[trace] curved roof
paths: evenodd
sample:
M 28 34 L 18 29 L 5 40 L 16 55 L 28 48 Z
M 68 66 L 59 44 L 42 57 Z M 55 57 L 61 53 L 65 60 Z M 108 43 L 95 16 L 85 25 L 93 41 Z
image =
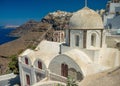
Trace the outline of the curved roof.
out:
M 71 50 L 66 52 L 57 56 L 56 56 L 53 58 L 52 59 L 49 63 L 49 65 L 50 65 L 52 61 L 55 62 L 52 60 L 56 60 L 54 59 L 59 60 L 61 60 L 61 58 L 64 59 L 62 58 L 66 59 L 64 58 L 69 58 L 73 60 L 78 66 L 80 68 L 81 72 L 83 75 L 84 76 L 86 76 L 92 74 L 97 73 L 105 69 L 106 69 L 106 67 L 96 64 L 93 62 L 92 61 L 88 55 L 87 57 L 87 54 L 82 51 L 78 49 L 73 49 Z M 60 58 L 58 59 L 56 58 Z
M 33 65 L 36 60 L 39 59 L 44 63 L 47 68 L 50 62 L 55 56 L 59 55 L 59 52 L 60 48 L 59 50 L 60 46 L 59 48 L 60 43 L 47 41 L 45 40 L 43 40 L 37 47 L 35 51 L 28 49 L 21 54 L 20 56 L 25 56 L 29 57 L 30 61 L 31 61 L 31 65 Z
M 101 69 L 101 71 L 105 68 L 103 66 L 96 64 L 93 62 L 92 61 L 89 57 L 90 56 L 88 56 L 83 52 L 82 51 L 77 49 L 72 49 L 74 50 L 71 50 L 67 52 L 64 53 L 64 55 L 66 55 L 73 59 L 79 66 L 80 67 L 82 71 L 84 76 L 85 76 L 96 73 L 100 72 Z
M 70 19 L 69 25 L 70 29 L 103 29 L 104 28 L 101 16 L 93 10 L 89 8 L 85 7 L 84 8 L 74 13 L 72 17 Z

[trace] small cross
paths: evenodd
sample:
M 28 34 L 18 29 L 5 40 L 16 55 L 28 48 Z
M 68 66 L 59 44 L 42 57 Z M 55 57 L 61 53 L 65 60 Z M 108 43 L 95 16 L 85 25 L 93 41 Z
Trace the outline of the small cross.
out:
M 87 7 L 87 0 L 85 0 L 85 7 Z

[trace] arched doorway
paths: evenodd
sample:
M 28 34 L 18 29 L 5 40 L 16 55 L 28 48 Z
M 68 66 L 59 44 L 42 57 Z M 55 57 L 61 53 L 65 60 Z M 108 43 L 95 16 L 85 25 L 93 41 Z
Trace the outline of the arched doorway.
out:
M 59 55 L 55 57 L 50 63 L 48 68 L 49 68 L 51 72 L 61 76 L 68 77 L 69 76 L 75 79 L 76 80 L 81 81 L 79 80 L 83 79 L 83 74 L 81 69 L 75 61 L 66 55 Z
M 65 77 L 68 77 L 68 65 L 66 63 L 62 63 L 61 66 L 61 75 Z

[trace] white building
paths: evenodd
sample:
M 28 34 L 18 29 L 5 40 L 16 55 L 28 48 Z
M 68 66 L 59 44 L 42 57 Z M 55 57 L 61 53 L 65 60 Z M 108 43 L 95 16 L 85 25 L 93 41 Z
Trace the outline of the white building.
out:
M 109 29 L 111 29 L 112 32 L 111 33 L 115 35 L 116 34 L 120 34 L 119 31 L 117 32 L 118 29 L 120 29 L 120 0 L 111 0 L 107 3 L 106 7 L 106 11 L 104 15 L 104 26 Z
M 52 84 L 51 86 L 58 84 L 58 83 L 64 86 L 66 82 L 66 77 L 69 76 L 73 77 L 76 81 L 80 81 L 86 76 L 106 70 L 120 65 L 120 57 L 119 53 L 120 53 L 117 49 L 113 48 L 107 48 L 105 42 L 106 36 L 102 20 L 99 14 L 98 14 L 94 11 L 93 10 L 86 7 L 84 7 L 84 8 L 74 13 L 70 20 L 69 29 L 66 30 L 66 39 L 65 43 L 61 44 L 56 42 L 45 41 L 45 40 L 40 43 L 35 50 L 32 50 L 28 49 L 22 53 L 19 57 L 19 65 L 20 73 L 21 85 L 23 86 L 27 86 L 31 85 L 36 86 L 46 86 Z

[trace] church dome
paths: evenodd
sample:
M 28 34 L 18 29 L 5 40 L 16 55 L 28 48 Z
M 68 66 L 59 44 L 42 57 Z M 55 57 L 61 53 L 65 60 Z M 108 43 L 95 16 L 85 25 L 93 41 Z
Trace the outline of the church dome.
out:
M 72 17 L 70 19 L 69 25 L 70 29 L 103 29 L 103 24 L 101 16 L 93 10 L 86 7 L 84 7 L 84 8 L 74 13 Z

